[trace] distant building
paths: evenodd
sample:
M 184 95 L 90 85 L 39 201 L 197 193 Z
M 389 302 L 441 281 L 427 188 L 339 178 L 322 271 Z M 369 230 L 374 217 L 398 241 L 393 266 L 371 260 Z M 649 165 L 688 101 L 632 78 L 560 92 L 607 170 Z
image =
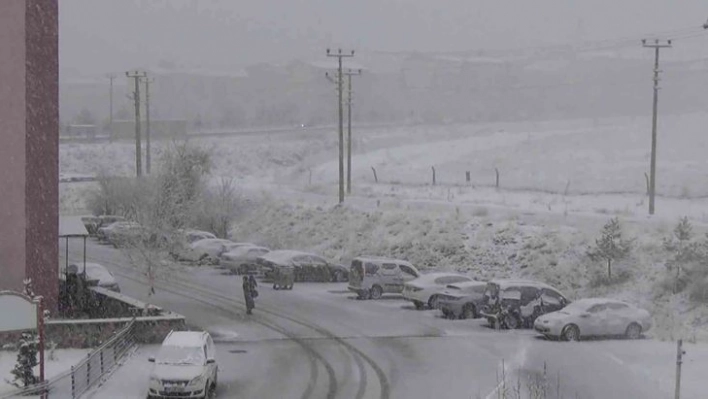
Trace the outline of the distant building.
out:
M 161 119 L 159 120 L 151 120 L 150 125 L 150 136 L 151 140 L 166 140 L 186 138 L 188 131 L 188 122 L 185 120 L 167 120 Z M 135 120 L 114 120 L 111 135 L 111 140 L 135 140 Z M 147 127 L 144 120 L 141 124 L 141 136 L 144 141 Z

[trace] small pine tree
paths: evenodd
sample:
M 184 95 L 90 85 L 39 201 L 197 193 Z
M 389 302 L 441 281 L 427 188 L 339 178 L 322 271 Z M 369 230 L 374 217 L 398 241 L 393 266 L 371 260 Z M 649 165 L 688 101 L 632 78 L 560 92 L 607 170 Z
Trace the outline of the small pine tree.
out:
M 601 237 L 595 241 L 595 247 L 589 249 L 587 253 L 590 258 L 595 261 L 600 260 L 606 261 L 607 265 L 608 279 L 612 280 L 612 265 L 613 261 L 619 260 L 627 256 L 631 249 L 631 241 L 623 239 L 621 225 L 619 219 L 616 217 L 609 220 L 604 226 L 601 233 Z
M 18 387 L 25 387 L 38 383 L 38 377 L 34 375 L 33 368 L 38 365 L 37 357 L 38 349 L 38 341 L 35 334 L 28 332 L 23 332 L 19 344 L 19 349 L 17 357 L 17 362 L 11 373 L 14 377 L 13 384 Z
M 693 227 L 687 217 L 682 217 L 674 229 L 672 237 L 664 239 L 664 249 L 674 254 L 671 259 L 667 260 L 666 266 L 669 271 L 675 271 L 673 293 L 676 294 L 684 288 L 681 282 L 683 275 L 682 271 L 690 264 L 700 259 L 700 245 L 692 241 L 693 237 Z

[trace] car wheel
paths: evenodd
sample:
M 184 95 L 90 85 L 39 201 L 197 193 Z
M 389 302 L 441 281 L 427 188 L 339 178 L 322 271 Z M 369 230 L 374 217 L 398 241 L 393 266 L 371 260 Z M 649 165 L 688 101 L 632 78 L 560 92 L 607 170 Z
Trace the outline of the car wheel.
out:
M 205 396 L 206 399 L 210 399 L 215 398 L 216 394 L 216 385 L 213 383 L 209 382 L 209 388 L 208 388 L 206 393 Z
M 383 291 L 382 287 L 378 285 L 375 285 L 371 288 L 370 293 L 370 298 L 376 300 L 380 299 L 383 293 Z
M 433 295 L 429 298 L 428 303 L 428 305 L 430 309 L 437 309 L 438 303 L 438 299 L 439 299 L 438 295 Z
M 414 304 L 416 309 L 419 310 L 423 309 L 424 305 L 424 303 L 419 301 L 413 301 Z
M 626 338 L 631 339 L 639 339 L 641 336 L 642 329 L 640 325 L 636 323 L 631 323 L 627 328 L 625 334 Z
M 569 341 L 567 342 L 575 341 L 579 341 L 580 339 L 580 333 L 579 328 L 575 325 L 572 324 L 567 326 L 562 330 L 561 337 L 564 341 Z
M 476 310 L 473 304 L 467 304 L 463 307 L 460 319 L 473 319 L 477 317 Z

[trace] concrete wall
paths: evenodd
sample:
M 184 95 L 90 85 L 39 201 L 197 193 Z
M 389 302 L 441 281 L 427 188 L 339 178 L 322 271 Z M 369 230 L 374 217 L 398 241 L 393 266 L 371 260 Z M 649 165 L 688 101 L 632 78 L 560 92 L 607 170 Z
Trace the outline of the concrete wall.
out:
M 0 5 L 0 71 L 0 141 L 0 185 L 3 191 L 3 205 L 0 211 L 0 288 L 21 291 L 23 287 L 22 280 L 27 277 L 32 278 L 36 294 L 44 296 L 48 310 L 55 310 L 58 291 L 58 240 L 58 19 L 57 0 L 1 0 Z

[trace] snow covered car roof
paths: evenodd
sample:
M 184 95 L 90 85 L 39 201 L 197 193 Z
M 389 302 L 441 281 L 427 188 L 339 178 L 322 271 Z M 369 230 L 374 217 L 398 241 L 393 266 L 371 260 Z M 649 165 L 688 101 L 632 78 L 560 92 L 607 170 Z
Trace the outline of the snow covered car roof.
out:
M 469 281 L 461 282 L 450 284 L 446 287 L 450 287 L 457 288 L 464 291 L 465 290 L 469 288 L 484 286 L 486 286 L 487 282 L 472 280 L 474 281 Z
M 628 306 L 633 308 L 637 308 L 636 306 L 626 302 L 619 300 L 608 298 L 585 298 L 574 301 L 563 310 L 586 309 L 592 306 L 600 304 L 619 304 Z
M 207 239 L 202 239 L 194 242 L 191 244 L 192 248 L 196 248 L 207 245 L 218 244 L 228 244 L 233 243 L 233 242 L 229 240 L 216 238 L 215 239 L 209 238 L 205 238 Z
M 301 251 L 293 250 L 275 250 L 277 251 L 272 251 L 260 257 L 261 258 L 272 263 L 283 265 L 289 265 L 293 258 L 297 256 L 316 256 L 322 258 L 319 256 L 314 254 Z
M 206 342 L 209 335 L 204 331 L 171 331 L 162 343 L 163 346 L 171 346 L 187 348 L 192 347 L 201 347 Z
M 112 284 L 116 282 L 114 276 L 108 271 L 106 267 L 100 264 L 96 263 L 86 262 L 85 266 L 86 270 L 87 280 L 97 280 L 101 285 L 106 284 Z M 69 273 L 83 273 L 84 269 L 84 263 L 83 262 L 79 263 L 69 264 Z
M 355 260 L 359 260 L 363 262 L 370 262 L 374 263 L 389 262 L 410 266 L 414 266 L 408 261 L 394 258 L 390 258 L 375 256 L 359 256 L 353 259 Z
M 558 291 L 557 289 L 545 283 L 537 281 L 532 280 L 518 279 L 496 279 L 489 281 L 489 284 L 494 284 L 498 285 L 501 289 L 505 289 L 509 287 L 522 286 L 530 286 L 540 288 L 546 288 Z
M 248 251 L 253 250 L 257 250 L 269 252 L 270 250 L 269 248 L 252 245 L 253 246 L 240 246 L 233 248 L 230 250 L 224 253 L 224 255 L 238 256 L 245 255 L 246 255 Z
M 418 282 L 431 283 L 436 279 L 440 277 L 461 277 L 472 278 L 470 277 L 459 273 L 445 272 L 431 272 L 433 273 L 422 274 L 416 279 L 411 282 Z

